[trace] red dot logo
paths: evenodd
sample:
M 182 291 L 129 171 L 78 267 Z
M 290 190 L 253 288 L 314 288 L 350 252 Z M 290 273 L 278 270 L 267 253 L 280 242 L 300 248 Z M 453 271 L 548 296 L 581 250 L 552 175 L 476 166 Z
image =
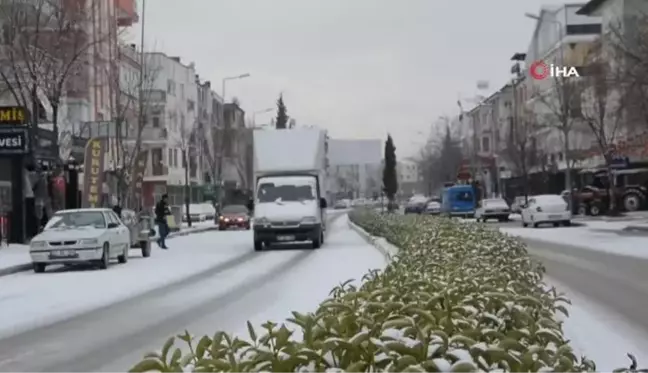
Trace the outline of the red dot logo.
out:
M 531 77 L 537 80 L 541 80 L 544 79 L 549 76 L 549 68 L 547 64 L 542 61 L 536 61 L 531 64 L 529 71 Z

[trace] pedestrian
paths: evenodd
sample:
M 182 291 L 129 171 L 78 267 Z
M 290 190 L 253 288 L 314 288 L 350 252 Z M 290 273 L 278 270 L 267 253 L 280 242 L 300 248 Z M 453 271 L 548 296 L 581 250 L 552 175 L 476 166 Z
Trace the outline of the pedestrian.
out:
M 120 219 L 122 219 L 122 213 L 121 200 L 119 199 L 117 199 L 113 206 L 112 210 L 115 212 Z
M 157 242 L 159 247 L 163 249 L 169 249 L 166 245 L 165 240 L 169 233 L 169 228 L 167 218 L 167 216 L 171 214 L 168 203 L 168 195 L 164 194 L 156 205 L 155 208 L 155 221 L 158 227 L 159 234 L 159 238 Z

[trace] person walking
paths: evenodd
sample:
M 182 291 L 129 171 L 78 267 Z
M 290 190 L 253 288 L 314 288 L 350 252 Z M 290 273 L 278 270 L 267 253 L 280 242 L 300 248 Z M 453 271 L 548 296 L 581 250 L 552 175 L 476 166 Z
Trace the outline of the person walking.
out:
M 155 208 L 155 221 L 158 227 L 159 234 L 159 238 L 157 242 L 159 247 L 163 249 L 169 249 L 166 245 L 165 240 L 169 233 L 169 228 L 167 220 L 167 216 L 172 214 L 171 213 L 168 203 L 168 195 L 164 194 L 156 205 Z

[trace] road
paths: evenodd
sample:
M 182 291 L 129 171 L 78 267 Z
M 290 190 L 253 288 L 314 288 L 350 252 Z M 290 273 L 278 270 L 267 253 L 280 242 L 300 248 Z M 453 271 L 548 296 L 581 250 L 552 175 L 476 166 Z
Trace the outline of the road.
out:
M 187 329 L 194 333 L 212 334 L 216 329 L 234 333 L 245 331 L 245 322 L 249 319 L 261 323 L 264 317 L 288 317 L 292 309 L 312 308 L 325 298 L 332 287 L 350 278 L 357 278 L 368 269 L 384 266 L 384 258 L 375 249 L 364 242 L 359 236 L 350 235 L 345 216 L 339 220 L 340 214 L 329 215 L 330 227 L 325 245 L 320 250 L 273 250 L 256 253 L 251 248 L 238 257 L 201 274 L 130 299 L 53 324 L 0 340 L 0 371 L 125 371 L 134 365 L 146 352 L 159 349 L 169 336 L 180 333 Z M 306 301 L 302 298 L 313 298 L 313 294 L 318 300 Z M 216 235 L 220 232 L 211 232 L 202 234 Z
M 530 254 L 544 265 L 546 269 L 546 276 L 580 293 L 595 303 L 599 304 L 621 316 L 643 334 L 648 335 L 648 318 L 645 317 L 648 304 L 648 259 L 620 255 L 578 247 L 578 242 L 567 244 L 558 244 L 529 239 L 523 239 L 527 243 Z M 515 221 L 503 223 L 492 222 L 487 224 L 494 227 L 520 227 L 520 222 Z M 548 235 L 556 229 L 575 229 L 567 227 L 546 229 Z M 634 235 L 630 233 L 619 233 L 619 235 Z M 646 242 L 648 247 L 648 236 Z

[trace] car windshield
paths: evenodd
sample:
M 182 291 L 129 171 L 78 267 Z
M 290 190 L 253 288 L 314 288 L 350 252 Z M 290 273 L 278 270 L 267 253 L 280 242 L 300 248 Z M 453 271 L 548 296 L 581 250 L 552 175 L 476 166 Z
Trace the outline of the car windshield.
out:
M 240 205 L 228 205 L 223 208 L 222 213 L 225 214 L 247 214 L 248 210 L 246 206 Z
M 44 228 L 46 230 L 60 228 L 78 228 L 83 227 L 106 228 L 106 222 L 103 213 L 98 211 L 81 211 L 79 212 L 67 212 L 55 214 L 48 222 Z
M 462 192 L 457 192 L 454 197 L 456 199 L 455 200 L 463 202 L 469 202 L 473 201 L 473 196 L 472 192 L 468 191 L 460 191 Z
M 507 206 L 507 204 L 504 200 L 498 199 L 487 199 L 489 200 L 484 200 L 483 203 L 484 206 Z
M 261 184 L 259 188 L 258 197 L 259 202 L 276 202 L 301 201 L 314 200 L 315 198 L 313 185 L 285 185 Z

